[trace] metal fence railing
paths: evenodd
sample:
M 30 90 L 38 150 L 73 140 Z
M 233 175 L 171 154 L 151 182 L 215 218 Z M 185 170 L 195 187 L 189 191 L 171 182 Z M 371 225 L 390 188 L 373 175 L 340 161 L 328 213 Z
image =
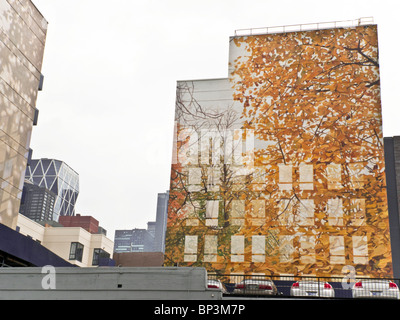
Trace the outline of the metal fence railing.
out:
M 301 31 L 319 30 L 326 29 L 336 28 L 353 27 L 361 25 L 366 25 L 375 23 L 373 17 L 364 17 L 354 20 L 335 21 L 327 22 L 309 23 L 303 24 L 287 25 L 279 26 L 261 27 L 255 28 L 239 29 L 235 30 L 235 36 L 241 36 L 256 35 L 276 33 L 294 32 Z
M 399 299 L 399 293 L 400 279 L 377 278 L 341 277 L 284 276 L 248 275 L 231 274 L 227 275 L 208 274 L 209 283 L 212 287 L 216 287 L 215 283 L 222 284 L 224 295 L 244 296 L 277 297 L 315 297 L 331 299 L 374 298 L 378 298 Z

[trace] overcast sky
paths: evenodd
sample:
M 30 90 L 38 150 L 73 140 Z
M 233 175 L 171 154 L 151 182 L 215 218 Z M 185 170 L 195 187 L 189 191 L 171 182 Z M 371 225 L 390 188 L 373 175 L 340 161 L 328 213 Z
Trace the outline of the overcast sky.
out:
M 108 232 L 108 237 L 114 239 L 115 229 L 147 228 L 147 221 L 155 221 L 156 213 L 157 193 L 165 192 L 169 187 L 170 169 L 173 135 L 176 80 L 223 78 L 228 76 L 229 37 L 238 29 L 357 19 L 361 17 L 372 17 L 378 26 L 384 136 L 400 135 L 398 94 L 400 86 L 398 11 L 395 7 L 396 1 L 389 0 L 371 1 L 337 0 L 333 1 L 265 0 L 141 0 L 32 0 L 49 23 L 42 73 L 45 77 L 44 88 L 38 97 L 39 121 L 32 134 L 31 146 L 34 158 L 54 158 L 65 162 L 80 174 L 80 191 L 76 208 L 77 213 L 94 216 Z

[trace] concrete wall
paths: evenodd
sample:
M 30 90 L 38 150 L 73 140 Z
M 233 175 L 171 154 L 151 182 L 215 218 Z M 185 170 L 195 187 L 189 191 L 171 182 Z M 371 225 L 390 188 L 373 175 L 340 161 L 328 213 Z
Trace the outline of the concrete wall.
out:
M 101 268 L 55 268 L 55 273 L 47 272 L 41 268 L 0 268 L 0 300 L 37 300 L 48 299 L 55 300 L 59 299 L 66 300 L 70 299 L 89 300 L 97 299 L 112 300 L 142 300 L 146 299 L 159 300 L 187 299 L 198 300 L 222 299 L 222 294 L 218 291 L 206 289 L 207 273 L 204 268 L 107 268 Z M 45 288 L 51 289 L 43 289 L 43 283 Z

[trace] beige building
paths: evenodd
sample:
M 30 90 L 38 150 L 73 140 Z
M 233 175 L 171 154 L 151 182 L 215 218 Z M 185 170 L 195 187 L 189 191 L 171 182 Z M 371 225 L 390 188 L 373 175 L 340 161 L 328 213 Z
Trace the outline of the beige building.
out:
M 45 247 L 65 260 L 80 267 L 89 267 L 96 266 L 96 262 L 100 254 L 108 254 L 111 259 L 114 245 L 113 241 L 108 238 L 103 234 L 93 234 L 80 227 L 55 227 L 43 226 L 24 216 L 19 213 L 17 221 L 17 225 L 20 233 L 33 239 L 39 242 Z
M 25 171 L 29 154 L 29 150 L 32 128 L 37 117 L 36 100 L 42 77 L 41 72 L 46 36 L 47 22 L 31 1 L 1 1 L 0 2 L 0 131 L 0 222 L 15 230 L 22 190 Z

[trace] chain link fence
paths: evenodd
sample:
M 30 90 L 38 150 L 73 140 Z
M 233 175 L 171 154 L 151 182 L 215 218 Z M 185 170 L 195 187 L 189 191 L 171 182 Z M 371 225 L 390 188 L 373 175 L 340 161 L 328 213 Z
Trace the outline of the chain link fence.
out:
M 330 299 L 376 298 L 385 299 L 399 299 L 399 290 L 400 280 L 391 278 L 365 278 L 349 275 L 342 277 L 324 277 L 302 276 L 277 276 L 255 275 L 231 274 L 227 275 L 215 274 L 208 274 L 209 283 L 216 287 L 214 283 L 219 282 L 222 286 L 225 295 L 245 296 L 276 297 L 314 297 Z

